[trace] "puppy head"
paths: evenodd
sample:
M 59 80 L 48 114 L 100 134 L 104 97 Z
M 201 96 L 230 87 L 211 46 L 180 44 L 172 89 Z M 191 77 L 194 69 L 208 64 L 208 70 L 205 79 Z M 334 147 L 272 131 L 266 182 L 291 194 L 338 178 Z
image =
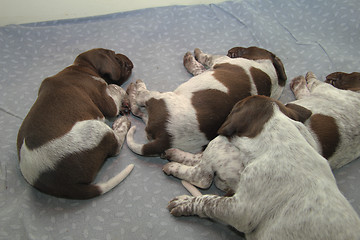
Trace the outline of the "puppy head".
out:
M 285 71 L 284 66 L 281 60 L 276 56 L 272 53 L 264 49 L 256 47 L 251 47 L 246 48 L 240 47 L 235 47 L 229 50 L 227 56 L 231 58 L 245 58 L 251 60 L 255 60 L 268 59 L 272 61 L 277 73 L 278 77 L 278 81 L 280 86 L 285 86 L 285 85 L 287 78 Z
M 89 67 L 96 71 L 101 78 L 105 79 L 106 82 L 115 84 L 120 85 L 126 81 L 130 76 L 132 71 L 133 65 L 129 58 L 122 54 L 115 54 L 115 52 L 107 49 L 98 48 L 90 50 L 79 55 L 74 61 L 74 65 Z
M 360 92 L 360 74 L 359 72 L 355 72 L 348 74 L 349 73 L 339 72 L 335 72 L 330 74 L 326 77 L 326 78 L 325 82 L 330 84 L 336 87 L 337 88 L 345 90 L 350 90 L 358 92 Z
M 225 121 L 218 131 L 218 134 L 229 138 L 235 135 L 240 137 L 244 136 L 246 137 L 253 138 L 257 136 L 262 130 L 264 125 L 272 116 L 274 112 L 274 108 L 275 104 L 278 106 L 282 113 L 294 120 L 303 122 L 311 116 L 311 111 L 298 105 L 293 104 L 289 104 L 286 106 L 280 102 L 274 99 L 265 96 L 259 95 L 248 97 L 240 101 L 235 105 Z

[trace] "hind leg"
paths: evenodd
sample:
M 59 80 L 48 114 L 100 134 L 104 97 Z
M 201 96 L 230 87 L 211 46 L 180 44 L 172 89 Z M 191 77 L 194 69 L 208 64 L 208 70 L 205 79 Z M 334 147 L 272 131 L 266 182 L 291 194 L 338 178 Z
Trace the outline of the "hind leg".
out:
M 113 126 L 113 130 L 118 143 L 118 146 L 116 151 L 116 155 L 119 154 L 125 140 L 125 137 L 131 125 L 131 123 L 129 119 L 125 116 L 122 116 L 114 121 Z
M 225 59 L 230 59 L 229 57 L 221 55 L 215 55 L 207 54 L 203 52 L 198 48 L 197 47 L 194 51 L 195 57 L 197 61 L 206 66 L 210 68 L 211 68 L 217 63 Z
M 181 164 L 176 162 L 172 162 L 168 163 L 163 167 L 163 171 L 168 175 L 172 175 L 180 179 L 186 180 L 188 182 L 198 187 L 203 188 L 209 188 L 213 180 L 214 174 L 214 173 L 209 165 L 210 164 L 203 164 L 202 160 L 200 163 L 194 166 L 189 166 Z
M 316 75 L 312 72 L 307 72 L 306 76 L 305 77 L 307 84 L 307 86 L 310 92 L 314 91 L 314 89 L 318 86 L 322 84 L 323 84 L 325 83 L 317 79 Z
M 202 153 L 196 154 L 189 153 L 178 149 L 173 148 L 165 151 L 165 154 L 161 157 L 175 162 L 181 163 L 188 166 L 194 166 L 200 162 L 202 155 Z
M 290 87 L 291 89 L 294 94 L 296 99 L 301 99 L 310 96 L 310 92 L 307 86 L 306 80 L 303 76 L 299 76 L 291 80 Z
M 148 119 L 148 114 L 145 105 L 146 101 L 150 98 L 150 91 L 147 90 L 145 85 L 143 81 L 137 79 L 136 83 L 131 83 L 128 87 L 126 92 L 127 92 L 129 99 L 129 103 L 131 111 L 134 115 L 140 117 L 147 125 Z
M 195 76 L 200 74 L 207 70 L 206 69 L 202 64 L 197 61 L 196 60 L 194 56 L 193 56 L 191 52 L 187 52 L 184 56 L 183 61 L 183 63 L 188 72 Z

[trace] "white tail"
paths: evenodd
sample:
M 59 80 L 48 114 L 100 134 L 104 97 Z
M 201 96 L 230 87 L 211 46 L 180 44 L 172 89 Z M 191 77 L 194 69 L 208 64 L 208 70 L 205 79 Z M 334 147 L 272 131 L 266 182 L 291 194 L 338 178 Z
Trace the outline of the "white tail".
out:
M 115 176 L 107 181 L 107 182 L 95 184 L 100 189 L 101 193 L 102 194 L 103 194 L 109 191 L 119 184 L 120 183 L 130 174 L 134 167 L 134 164 L 129 164 L 127 167 Z
M 181 181 L 181 182 L 184 187 L 195 197 L 202 196 L 201 192 L 194 186 L 188 182 L 184 180 Z
M 132 126 L 128 132 L 127 135 L 126 140 L 127 138 L 127 144 L 130 149 L 135 153 L 140 155 L 144 155 L 142 153 L 142 149 L 144 145 L 145 144 L 139 144 L 134 141 L 134 133 L 136 129 L 136 126 Z

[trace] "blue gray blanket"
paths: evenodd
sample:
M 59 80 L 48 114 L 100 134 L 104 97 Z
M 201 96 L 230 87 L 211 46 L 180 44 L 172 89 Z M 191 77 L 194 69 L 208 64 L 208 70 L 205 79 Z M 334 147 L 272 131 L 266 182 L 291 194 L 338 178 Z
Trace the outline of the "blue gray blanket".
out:
M 257 46 L 268 49 L 280 57 L 284 64 L 289 79 L 312 70 L 321 80 L 331 72 L 340 71 L 349 72 L 360 71 L 360 2 L 356 0 L 305 0 L 293 1 L 271 0 L 245 0 L 206 5 L 161 7 L 87 18 L 46 22 L 0 27 L 0 227 L 0 239 L 32 239 L 36 240 L 67 239 L 125 239 L 241 239 L 237 232 L 225 225 L 196 217 L 176 218 L 171 216 L 166 209 L 168 201 L 178 195 L 187 193 L 178 180 L 163 174 L 161 168 L 166 161 L 159 158 L 145 158 L 133 154 L 125 144 L 120 155 L 108 160 L 95 181 L 108 179 L 129 163 L 135 163 L 135 168 L 131 175 L 115 189 L 104 196 L 85 201 L 65 200 L 42 194 L 27 184 L 19 171 L 16 149 L 16 137 L 19 126 L 36 99 L 38 87 L 43 79 L 56 73 L 72 63 L 79 53 L 97 47 L 109 48 L 127 55 L 134 63 L 133 75 L 123 87 L 138 79 L 143 79 L 150 90 L 171 91 L 191 77 L 182 64 L 183 55 L 197 47 L 206 52 L 217 54 L 226 54 L 227 50 L 235 46 Z M 334 172 L 339 187 L 354 207 L 360 214 L 360 159 Z M 137 141 L 146 141 L 141 129 L 145 127 L 139 119 L 132 118 L 132 124 L 138 126 Z M 288 84 L 280 100 L 284 103 L 294 99 Z M 202 192 L 223 194 L 214 186 Z

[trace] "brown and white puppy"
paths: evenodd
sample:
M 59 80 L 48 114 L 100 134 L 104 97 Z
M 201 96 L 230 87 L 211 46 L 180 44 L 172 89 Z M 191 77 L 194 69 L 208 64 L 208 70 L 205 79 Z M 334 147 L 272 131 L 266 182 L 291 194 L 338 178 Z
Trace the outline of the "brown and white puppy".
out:
M 117 54 L 110 50 L 104 49 L 94 49 L 81 54 L 75 59 L 74 63 L 57 74 L 44 80 L 40 86 L 37 99 L 24 120 L 19 131 L 17 141 L 17 147 L 20 164 L 20 169 L 27 182 L 42 192 L 59 197 L 78 199 L 87 199 L 103 194 L 117 185 L 131 172 L 133 165 L 129 165 L 126 169 L 105 183 L 93 184 L 92 182 L 106 158 L 118 154 L 124 141 L 130 122 L 126 117 L 121 117 L 114 122 L 112 130 L 105 122 L 105 117 L 116 117 L 121 110 L 123 100 L 127 98 L 125 90 L 118 86 L 128 79 L 132 72 L 133 64 L 125 55 Z M 107 81 L 118 84 L 112 84 L 108 85 Z
M 177 148 L 191 152 L 200 152 L 210 141 L 217 136 L 217 131 L 228 115 L 236 102 L 248 96 L 260 94 L 276 98 L 280 96 L 286 81 L 286 75 L 281 60 L 272 53 L 264 49 L 253 47 L 246 48 L 239 47 L 229 50 L 229 56 L 217 56 L 203 53 L 200 49 L 195 49 L 195 57 L 189 52 L 184 55 L 184 65 L 188 71 L 194 75 L 190 80 L 182 84 L 175 91 L 162 93 L 155 91 L 148 91 L 141 79 L 130 85 L 127 91 L 129 95 L 131 110 L 133 114 L 142 118 L 146 125 L 146 131 L 149 142 L 145 144 L 137 144 L 133 138 L 135 126 L 130 129 L 127 136 L 127 143 L 130 149 L 139 155 L 158 155 L 170 148 Z
M 360 73 L 353 73 L 349 74 L 337 72 L 327 76 L 325 83 L 316 79 L 316 76 L 310 72 L 305 77 L 301 76 L 293 79 L 290 86 L 295 96 L 298 100 L 291 102 L 292 107 L 300 106 L 312 111 L 311 117 L 304 123 L 312 135 L 316 143 L 315 149 L 327 159 L 332 169 L 339 168 L 357 158 L 360 157 L 360 112 L 359 108 L 360 104 Z
M 206 217 L 229 224 L 245 234 L 247 240 L 263 240 L 267 239 L 292 240 L 314 240 L 319 239 L 336 240 L 341 239 L 356 240 L 360 239 L 360 220 L 357 214 L 338 188 L 334 177 L 326 159 L 319 154 L 314 148 L 315 142 L 312 135 L 308 129 L 302 122 L 309 118 L 312 112 L 300 106 L 294 108 L 286 106 L 275 100 L 264 96 L 251 96 L 237 103 L 225 122 L 219 130 L 219 136 L 211 141 L 203 153 L 193 154 L 176 149 L 170 149 L 166 151 L 166 157 L 175 162 L 165 164 L 164 171 L 200 187 L 208 187 L 211 183 L 214 176 L 215 185 L 225 191 L 231 191 L 233 195 L 224 196 L 212 195 L 190 196 L 185 195 L 177 197 L 169 203 L 168 208 L 174 216 L 197 215 L 201 217 Z

